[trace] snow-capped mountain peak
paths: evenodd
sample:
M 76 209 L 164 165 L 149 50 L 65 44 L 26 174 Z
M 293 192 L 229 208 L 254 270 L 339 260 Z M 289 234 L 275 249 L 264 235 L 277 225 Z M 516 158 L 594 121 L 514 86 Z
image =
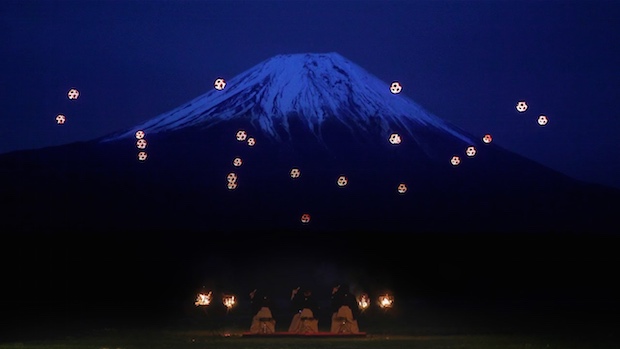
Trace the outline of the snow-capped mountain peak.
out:
M 330 118 L 335 118 L 351 129 L 367 130 L 371 122 L 378 123 L 383 137 L 394 129 L 403 130 L 415 138 L 417 128 L 429 128 L 446 132 L 466 143 L 473 143 L 470 136 L 426 111 L 411 99 L 402 94 L 395 94 L 390 91 L 391 82 L 384 82 L 337 53 L 282 54 L 270 58 L 227 81 L 224 90 L 214 89 L 172 110 L 126 130 L 101 139 L 107 141 L 133 137 L 136 131 L 142 130 L 150 134 L 173 131 L 192 126 L 207 128 L 213 125 L 230 120 L 244 120 L 258 128 L 269 137 L 280 139 L 288 133 L 290 118 L 297 117 L 320 139 L 321 125 Z

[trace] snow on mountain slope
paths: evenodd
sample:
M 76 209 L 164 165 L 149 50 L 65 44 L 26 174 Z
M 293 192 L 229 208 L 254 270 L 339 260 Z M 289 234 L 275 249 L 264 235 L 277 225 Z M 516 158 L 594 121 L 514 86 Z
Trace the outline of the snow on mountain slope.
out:
M 265 61 L 229 80 L 223 90 L 214 89 L 172 110 L 126 130 L 101 138 L 102 143 L 132 137 L 139 129 L 151 134 L 180 130 L 191 126 L 207 128 L 219 123 L 231 120 L 247 121 L 273 139 L 289 138 L 289 120 L 293 117 L 299 118 L 317 138 L 321 139 L 321 124 L 333 117 L 352 130 L 362 130 L 369 131 L 369 127 L 378 123 L 383 137 L 396 130 L 408 134 L 418 141 L 420 133 L 431 129 L 451 136 L 465 143 L 473 144 L 473 140 L 467 133 L 431 114 L 403 94 L 393 94 L 390 90 L 391 82 L 387 83 L 370 74 L 362 68 L 336 53 L 314 54 L 312 53 L 279 55 Z

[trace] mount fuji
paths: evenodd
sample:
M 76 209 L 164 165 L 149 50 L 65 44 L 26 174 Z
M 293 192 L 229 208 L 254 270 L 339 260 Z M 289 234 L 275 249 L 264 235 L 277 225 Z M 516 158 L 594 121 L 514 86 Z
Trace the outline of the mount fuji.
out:
M 335 52 L 323 54 L 292 54 L 275 56 L 228 80 L 222 90 L 212 90 L 176 108 L 130 128 L 94 140 L 41 149 L 1 154 L 3 184 L 2 195 L 13 204 L 3 212 L 2 224 L 7 231 L 187 231 L 229 233 L 242 232 L 325 232 L 478 233 L 583 233 L 608 231 L 613 214 L 610 202 L 616 202 L 620 196 L 616 190 L 583 183 L 502 148 L 445 121 L 425 110 L 404 94 L 390 91 L 391 82 L 384 82 Z M 144 132 L 144 149 L 137 149 L 136 132 Z M 290 176 L 293 168 L 300 172 L 298 178 Z M 140 151 L 147 153 L 144 160 L 137 159 Z M 232 172 L 236 176 L 233 184 L 228 180 Z M 458 166 L 450 163 L 458 155 Z

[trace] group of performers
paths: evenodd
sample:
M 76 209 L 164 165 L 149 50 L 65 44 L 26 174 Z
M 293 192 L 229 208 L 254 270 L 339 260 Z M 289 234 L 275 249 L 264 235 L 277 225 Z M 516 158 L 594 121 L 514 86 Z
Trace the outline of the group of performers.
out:
M 359 333 L 359 328 L 357 320 L 360 312 L 356 298 L 351 292 L 348 285 L 342 284 L 333 288 L 330 300 L 329 312 L 331 313 L 331 333 Z M 321 309 L 310 288 L 298 287 L 292 290 L 290 299 L 293 315 L 288 329 L 288 333 L 319 333 L 318 325 Z M 250 329 L 250 333 L 275 333 L 275 327 L 276 321 L 272 315 L 273 303 L 269 296 L 255 289 L 250 294 L 253 315 Z

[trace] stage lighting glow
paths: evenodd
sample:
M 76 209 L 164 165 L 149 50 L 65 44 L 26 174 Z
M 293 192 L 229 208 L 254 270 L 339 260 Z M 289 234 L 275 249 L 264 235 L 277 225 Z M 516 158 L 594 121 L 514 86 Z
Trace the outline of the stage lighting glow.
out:
M 145 136 L 145 132 L 141 130 L 138 130 L 135 134 L 135 138 L 138 139 L 143 139 Z
M 489 134 L 485 134 L 482 138 L 483 142 L 487 144 L 491 143 L 492 141 L 492 136 Z
M 304 213 L 303 215 L 302 213 L 301 219 L 300 219 L 302 223 L 308 223 L 310 222 L 310 218 L 311 218 L 310 214 L 306 213 Z
M 394 299 L 391 295 L 387 294 L 383 295 L 381 295 L 378 300 L 378 305 L 382 308 L 391 308 L 393 305 Z
M 398 193 L 402 194 L 406 193 L 406 192 L 408 189 L 405 183 L 400 183 L 397 188 Z
M 519 101 L 516 106 L 517 111 L 521 112 L 525 112 L 527 110 L 528 106 L 525 101 Z
M 222 299 L 222 302 L 227 309 L 230 309 L 236 305 L 236 297 L 233 295 L 224 295 Z
M 358 305 L 359 307 L 362 311 L 366 309 L 370 306 L 370 300 L 369 296 L 365 293 L 362 293 L 358 299 Z
M 299 178 L 301 173 L 299 169 L 297 168 L 292 168 L 290 171 L 290 177 L 294 179 Z
M 337 184 L 339 187 L 343 187 L 347 185 L 348 183 L 348 178 L 346 176 L 342 175 L 337 180 Z
M 207 306 L 211 303 L 212 297 L 212 292 L 210 291 L 207 293 L 199 293 L 197 296 L 195 303 L 196 306 Z

